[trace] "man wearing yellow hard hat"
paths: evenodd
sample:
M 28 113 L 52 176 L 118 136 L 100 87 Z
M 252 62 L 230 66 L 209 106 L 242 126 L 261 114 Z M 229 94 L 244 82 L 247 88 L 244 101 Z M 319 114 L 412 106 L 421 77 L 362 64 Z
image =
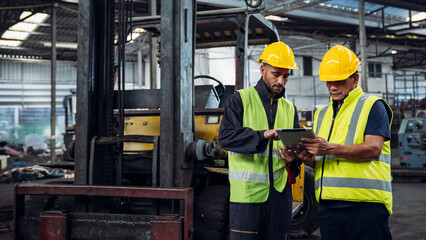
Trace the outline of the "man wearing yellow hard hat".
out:
M 299 166 L 301 162 L 290 149 L 283 148 L 275 129 L 280 128 L 298 128 L 299 124 L 296 109 L 292 103 L 284 98 L 285 86 L 288 81 L 290 69 L 298 69 L 292 50 L 284 42 L 276 42 L 267 46 L 258 60 L 261 64 L 260 71 L 262 77 L 257 83 L 255 87 L 239 90 L 229 98 L 226 104 L 219 132 L 219 145 L 228 151 L 230 192 L 230 239 L 288 239 L 292 209 L 292 196 L 290 183 L 299 172 Z
M 307 150 L 303 151 L 317 157 L 301 157 L 304 162 L 315 169 L 315 191 L 319 207 L 318 217 L 322 239 L 332 240 L 351 239 L 391 239 L 388 223 L 388 219 L 392 212 L 392 200 L 390 158 L 390 126 L 392 119 L 392 110 L 384 100 L 378 97 L 366 95 L 358 85 L 359 76 L 357 70 L 360 61 L 351 50 L 343 46 L 337 45 L 332 48 L 324 55 L 319 70 L 320 80 L 325 81 L 331 98 L 329 104 L 317 110 L 315 114 L 313 128 L 317 137 L 313 139 L 301 139 Z

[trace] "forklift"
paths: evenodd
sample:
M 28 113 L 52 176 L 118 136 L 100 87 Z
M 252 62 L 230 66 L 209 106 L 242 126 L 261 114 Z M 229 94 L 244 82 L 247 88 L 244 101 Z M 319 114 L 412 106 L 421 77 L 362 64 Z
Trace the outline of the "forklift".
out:
M 247 49 L 249 45 L 265 45 L 279 40 L 279 35 L 274 25 L 257 12 L 242 9 L 214 10 L 196 13 L 196 0 L 161 1 L 161 16 L 143 18 L 131 17 L 131 8 L 123 1 L 101 1 L 91 0 L 79 2 L 79 33 L 76 124 L 74 131 L 75 141 L 71 150 L 74 161 L 75 177 L 73 182 L 58 182 L 43 184 L 20 184 L 15 187 L 14 239 L 21 239 L 215 239 L 228 239 L 228 227 L 229 183 L 227 173 L 227 152 L 217 144 L 219 128 L 225 101 L 236 90 L 247 87 L 248 56 Z M 161 37 L 160 50 L 161 89 L 125 90 L 126 37 L 137 26 Z M 302 166 L 302 172 L 293 186 L 293 237 L 309 235 L 317 229 L 316 214 L 317 210 L 312 172 Z M 194 56 L 196 48 L 224 47 L 235 46 L 236 66 L 235 85 L 224 85 L 221 81 L 210 76 L 194 76 Z M 218 84 L 194 85 L 194 80 L 200 78 L 208 79 Z M 113 42 L 117 34 L 117 43 Z

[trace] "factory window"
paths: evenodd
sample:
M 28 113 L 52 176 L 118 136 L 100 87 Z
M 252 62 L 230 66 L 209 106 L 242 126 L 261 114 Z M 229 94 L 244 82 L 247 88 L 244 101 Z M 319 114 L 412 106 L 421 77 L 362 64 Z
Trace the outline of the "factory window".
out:
M 304 76 L 312 76 L 312 57 L 303 57 L 303 68 Z
M 381 63 L 369 63 L 368 66 L 368 76 L 371 78 L 382 78 L 382 68 Z

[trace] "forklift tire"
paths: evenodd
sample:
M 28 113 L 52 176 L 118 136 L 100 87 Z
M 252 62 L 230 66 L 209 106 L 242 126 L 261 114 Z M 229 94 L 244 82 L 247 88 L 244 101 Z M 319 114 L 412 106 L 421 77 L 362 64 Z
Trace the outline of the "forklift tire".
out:
M 299 238 L 308 236 L 312 234 L 318 227 L 317 212 L 318 214 L 318 204 L 316 200 L 315 194 L 314 181 L 314 174 L 307 170 L 305 172 L 304 195 L 302 208 L 299 211 L 293 218 L 291 224 L 291 238 Z
M 229 208 L 229 186 L 225 185 L 213 185 L 205 188 L 200 195 L 195 197 L 194 217 L 195 233 L 195 240 L 226 240 L 228 236 Z

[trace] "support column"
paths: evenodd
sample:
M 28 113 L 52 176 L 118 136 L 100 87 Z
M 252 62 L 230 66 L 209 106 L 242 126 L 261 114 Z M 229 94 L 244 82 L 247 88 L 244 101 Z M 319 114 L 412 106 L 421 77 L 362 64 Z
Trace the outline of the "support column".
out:
M 158 89 L 159 87 L 157 83 L 157 69 L 158 65 L 157 60 L 158 49 L 158 45 L 157 43 L 158 37 L 150 36 L 150 52 L 149 56 L 150 60 L 150 83 L 151 89 Z
M 316 99 L 316 93 L 315 80 L 315 76 L 311 77 L 313 78 L 313 89 L 314 101 L 314 105 L 313 109 L 315 112 L 317 104 Z
M 138 89 L 141 89 L 142 87 L 142 81 L 143 77 L 142 64 L 143 58 L 141 45 L 137 53 L 137 75 L 138 85 Z
M 56 41 L 57 41 L 56 34 L 56 30 L 57 26 L 56 22 L 57 20 L 57 16 L 56 12 L 58 3 L 54 3 L 51 9 L 51 117 L 50 121 L 51 125 L 50 144 L 51 157 L 51 161 L 53 164 L 56 160 L 56 153 L 55 149 L 56 141 L 55 142 L 56 137 L 55 133 L 56 127 L 56 66 L 57 62 Z
M 157 79 L 157 70 L 158 66 L 157 61 L 158 47 L 157 40 L 158 42 L 158 37 L 153 37 L 155 36 L 150 35 L 149 39 L 150 45 L 150 51 L 149 55 L 150 63 L 150 88 L 152 89 L 156 89 L 158 88 Z M 157 0 L 151 0 L 150 9 L 151 16 L 156 16 L 157 14 Z
M 176 187 L 189 186 L 192 176 L 191 171 L 193 171 L 192 164 L 187 162 L 183 151 L 188 143 L 194 140 L 193 127 L 193 107 L 194 103 L 193 90 L 193 72 L 195 16 L 195 0 L 179 0 L 173 1 L 165 0 L 161 0 L 161 93 L 162 101 L 161 105 L 160 146 L 160 174 L 159 178 L 161 187 Z
M 246 54 L 247 48 L 247 39 L 248 39 L 245 32 L 247 28 L 248 25 L 246 23 L 247 18 L 246 18 L 242 16 L 238 16 L 240 24 L 238 27 L 237 40 L 237 44 L 238 44 L 235 51 L 236 60 L 237 64 L 236 69 L 236 77 L 235 90 L 243 89 L 247 87 L 246 70 L 245 65 L 247 53 Z
M 19 108 L 15 106 L 14 109 L 14 133 L 13 138 L 16 139 L 18 138 L 19 134 L 19 132 L 18 131 L 20 122 L 19 121 Z
M 364 4 L 365 0 L 360 0 L 358 1 L 359 23 L 359 29 L 360 43 L 361 57 L 361 61 L 362 65 L 361 66 L 362 70 L 361 75 L 361 85 L 364 91 L 364 92 L 368 92 L 368 82 L 367 75 L 368 77 L 367 70 L 368 65 L 367 58 L 366 46 L 367 38 L 366 40 L 365 19 L 365 13 Z
M 385 101 L 387 102 L 389 101 L 388 94 L 389 96 L 388 87 L 388 75 L 389 74 L 385 73 L 385 86 L 386 96 Z

